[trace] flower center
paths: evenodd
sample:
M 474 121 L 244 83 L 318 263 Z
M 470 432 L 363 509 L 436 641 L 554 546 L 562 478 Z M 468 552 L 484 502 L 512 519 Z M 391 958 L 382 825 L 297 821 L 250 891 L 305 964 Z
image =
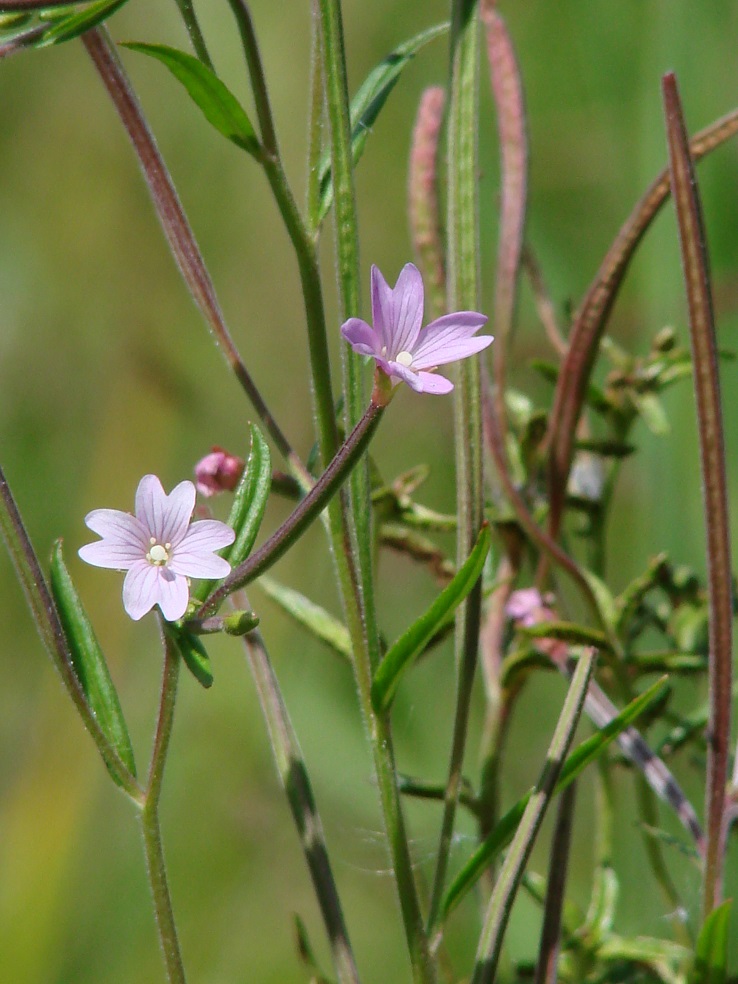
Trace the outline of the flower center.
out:
M 409 368 L 412 367 L 413 357 L 411 353 L 407 351 L 400 351 L 396 356 L 394 361 L 395 361 L 401 365 Z
M 159 543 L 153 537 L 149 539 L 151 546 L 145 558 L 154 566 L 162 566 L 166 565 L 169 559 L 169 553 L 171 550 L 171 543 L 163 545 Z

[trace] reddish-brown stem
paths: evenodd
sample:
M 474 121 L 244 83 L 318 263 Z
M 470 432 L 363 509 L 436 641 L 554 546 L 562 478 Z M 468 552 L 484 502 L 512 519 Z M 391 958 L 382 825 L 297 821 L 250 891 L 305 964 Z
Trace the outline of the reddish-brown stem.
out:
M 732 681 L 732 581 L 725 455 L 715 327 L 706 243 L 700 203 L 675 75 L 669 72 L 662 81 L 670 164 L 671 187 L 678 221 L 683 273 L 688 303 L 699 439 L 706 537 L 709 607 L 709 659 L 708 668 L 710 715 L 709 719 L 706 797 L 707 840 L 703 886 L 703 907 L 705 917 L 720 903 L 724 857 L 723 829 L 728 775 Z
M 621 229 L 601 265 L 575 316 L 568 338 L 568 350 L 559 375 L 550 418 L 547 442 L 549 449 L 549 491 L 550 505 L 549 530 L 554 537 L 558 535 L 572 456 L 577 424 L 605 325 L 631 260 L 640 242 L 669 195 L 670 187 L 668 169 L 663 169 L 637 204 Z M 695 163 L 738 132 L 738 110 L 734 110 L 695 135 L 688 146 Z

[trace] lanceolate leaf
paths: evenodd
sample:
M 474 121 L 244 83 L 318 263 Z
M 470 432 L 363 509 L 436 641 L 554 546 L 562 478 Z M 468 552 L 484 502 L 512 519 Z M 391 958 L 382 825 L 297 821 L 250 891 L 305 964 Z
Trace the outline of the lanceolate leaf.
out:
M 102 650 L 63 560 L 61 541 L 57 541 L 52 552 L 50 575 L 50 584 L 71 656 L 74 670 L 92 710 L 102 730 L 131 774 L 135 776 L 135 764 L 132 746 L 115 687 L 111 678 Z M 116 777 L 114 770 L 109 770 L 115 781 Z
M 215 73 L 195 57 L 167 46 L 130 42 L 123 45 L 127 48 L 144 53 L 161 61 L 185 88 L 208 121 L 225 137 L 251 154 L 258 154 L 260 145 L 249 117 L 237 99 Z
M 489 528 L 485 523 L 469 556 L 449 584 L 430 607 L 397 641 L 386 654 L 376 671 L 372 687 L 372 699 L 377 713 L 382 713 L 389 708 L 402 675 L 420 653 L 432 637 L 468 595 L 480 576 L 491 542 L 491 534 Z
M 662 80 L 669 152 L 671 185 L 679 229 L 684 281 L 688 301 L 702 478 L 703 509 L 705 517 L 709 598 L 709 657 L 708 672 L 711 709 L 709 725 L 710 740 L 707 749 L 707 845 L 703 899 L 705 915 L 718 903 L 724 860 L 722 841 L 726 788 L 728 779 L 732 674 L 732 572 L 726 466 L 715 325 L 706 242 L 699 195 L 675 77 L 670 72 Z
M 271 456 L 267 442 L 258 427 L 251 424 L 251 447 L 242 478 L 236 491 L 228 523 L 236 531 L 236 539 L 224 555 L 233 567 L 239 564 L 250 554 L 260 528 L 271 486 Z
M 212 686 L 213 676 L 209 657 L 200 639 L 185 629 L 180 629 L 168 623 L 163 622 L 166 632 L 170 635 L 180 654 L 185 664 L 198 682 L 206 689 Z
M 53 11 L 54 23 L 43 32 L 33 46 L 42 47 L 60 43 L 74 39 L 107 19 L 129 0 L 99 0 L 81 9 L 77 6 L 71 7 L 66 16 L 60 17 L 58 11 Z
M 603 632 L 573 623 L 562 621 L 554 621 L 550 622 L 540 622 L 533 626 L 519 626 L 517 632 L 530 638 L 547 638 L 559 640 L 571 645 L 590 645 L 605 651 L 611 651 L 611 646 Z
M 694 966 L 689 978 L 690 984 L 726 984 L 727 980 L 728 927 L 732 903 L 729 899 L 709 914 L 700 931 L 696 945 Z
M 352 158 L 355 165 L 361 157 L 370 130 L 402 71 L 423 46 L 448 30 L 448 24 L 441 24 L 422 32 L 398 47 L 371 71 L 352 100 L 350 109 Z M 330 154 L 326 153 L 322 157 L 319 167 L 320 194 L 319 221 L 324 218 L 332 204 L 333 195 Z
M 601 755 L 608 745 L 640 715 L 661 698 L 665 684 L 663 680 L 659 680 L 632 702 L 604 728 L 581 744 L 566 760 L 553 793 L 560 793 L 592 762 Z M 518 801 L 502 818 L 492 832 L 477 849 L 449 888 L 443 904 L 443 910 L 446 915 L 456 906 L 463 896 L 475 883 L 501 850 L 510 842 L 524 813 L 533 791 L 531 791 Z

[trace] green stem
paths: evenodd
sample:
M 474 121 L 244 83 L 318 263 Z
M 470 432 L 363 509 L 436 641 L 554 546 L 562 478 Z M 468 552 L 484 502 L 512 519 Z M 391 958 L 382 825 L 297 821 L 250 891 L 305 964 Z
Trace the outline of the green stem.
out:
M 535 790 L 532 794 L 508 851 L 486 911 L 471 984 L 491 984 L 494 980 L 508 918 L 521 879 L 554 790 L 583 709 L 589 682 L 595 663 L 595 650 L 588 649 L 580 658 L 560 715 L 546 758 L 545 764 Z
M 327 464 L 335 454 L 339 441 L 334 408 L 323 296 L 315 242 L 308 232 L 288 183 L 281 160 L 262 62 L 248 5 L 242 0 L 228 0 L 239 28 L 261 132 L 263 151 L 259 158 L 295 251 L 301 283 L 305 310 L 315 406 L 323 465 Z
M 317 0 L 322 32 L 323 71 L 331 133 L 331 153 L 339 292 L 343 321 L 358 315 L 360 306 L 358 229 L 351 148 L 351 126 L 341 7 L 340 0 Z M 355 470 L 351 478 L 350 489 L 352 514 L 350 520 L 346 515 L 347 503 L 342 503 L 341 535 L 342 548 L 354 551 L 358 578 L 358 603 L 364 623 L 370 660 L 375 667 L 379 658 L 379 637 L 374 599 L 370 488 L 368 460 Z M 363 358 L 343 345 L 343 385 L 346 428 L 351 429 L 360 417 L 365 402 L 363 382 Z
M 142 830 L 150 884 L 161 945 L 170 984 L 185 984 L 185 975 L 167 880 L 159 820 L 158 809 L 165 765 L 172 729 L 179 668 L 179 654 L 176 646 L 167 633 L 166 628 L 162 627 L 165 657 L 159 710 L 145 802 L 141 816 Z
M 478 73 L 480 35 L 478 4 L 473 0 L 453 0 L 451 27 L 451 71 L 448 136 L 449 151 L 448 232 L 448 302 L 450 310 L 476 309 L 478 304 L 478 237 L 477 165 Z M 456 633 L 457 695 L 452 747 L 429 917 L 429 928 L 434 929 L 439 916 L 454 826 L 467 733 L 472 687 L 477 659 L 481 614 L 481 581 L 457 613 Z M 457 563 L 461 563 L 471 549 L 482 523 L 482 486 L 480 364 L 478 359 L 466 359 L 460 365 L 454 408 L 457 475 L 457 509 L 459 520 L 457 536 Z
M 303 756 L 283 699 L 277 678 L 261 636 L 258 632 L 252 632 L 242 638 L 268 730 L 276 764 L 300 838 L 330 943 L 334 966 L 340 984 L 358 984 L 359 978 L 329 859 L 323 830 Z M 240 597 L 235 601 L 239 606 L 249 608 L 248 599 Z
M 214 70 L 213 63 L 209 55 L 202 31 L 201 31 L 192 0 L 175 0 L 187 30 L 194 50 L 198 58 L 210 69 Z
M 308 132 L 309 136 L 307 190 L 307 214 L 311 235 L 316 239 L 320 226 L 320 164 L 322 149 L 323 121 L 323 80 L 321 36 L 320 25 L 317 9 L 317 0 L 313 0 L 312 36 L 311 43 L 311 72 Z
M 372 575 L 372 544 L 368 465 L 356 469 L 351 481 L 351 514 L 344 494 L 331 506 L 331 532 L 343 604 L 354 653 L 354 670 L 358 695 L 371 744 L 384 819 L 396 880 L 413 977 L 416 984 L 432 984 L 436 977 L 424 928 L 400 799 L 389 718 L 375 714 L 371 697 L 372 675 L 380 654 Z M 321 51 L 331 133 L 339 291 L 344 319 L 359 314 L 359 282 L 357 226 L 350 144 L 350 120 L 340 0 L 316 0 L 321 27 Z M 347 429 L 359 418 L 363 404 L 362 359 L 344 346 L 344 395 Z

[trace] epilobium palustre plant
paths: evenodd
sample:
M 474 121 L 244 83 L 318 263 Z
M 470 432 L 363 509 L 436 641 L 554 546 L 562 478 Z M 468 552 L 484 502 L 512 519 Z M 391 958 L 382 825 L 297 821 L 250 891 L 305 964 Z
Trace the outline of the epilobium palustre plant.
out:
M 154 5 L 132 0 L 0 0 L 0 60 L 56 44 L 85 56 L 133 148 L 166 243 L 241 392 L 222 387 L 195 426 L 188 415 L 169 496 L 153 473 L 140 480 L 133 513 L 96 508 L 83 521 L 101 540 L 81 544 L 83 506 L 70 506 L 73 546 L 90 565 L 124 571 L 123 604 L 137 650 L 153 645 L 144 626 L 157 625 L 163 670 L 148 772 L 142 778 L 129 728 L 131 709 L 150 706 L 122 673 L 120 697 L 101 641 L 122 639 L 98 613 L 109 585 L 66 565 L 59 539 L 47 567 L 32 544 L 37 537 L 0 471 L 0 526 L 40 635 L 110 776 L 138 814 L 163 968 L 150 940 L 134 935 L 123 891 L 96 866 L 95 901 L 103 915 L 84 929 L 85 950 L 65 957 L 79 918 L 36 940 L 27 925 L 2 947 L 4 965 L 20 945 L 49 954 L 39 977 L 8 968 L 13 983 L 140 981 L 472 982 L 728 984 L 738 971 L 730 896 L 737 884 L 732 832 L 738 809 L 738 764 L 731 742 L 733 591 L 719 353 L 728 397 L 736 390 L 725 345 L 719 349 L 695 163 L 738 132 L 738 110 L 689 137 L 674 73 L 662 76 L 664 167 L 628 216 L 579 303 L 549 293 L 550 266 L 566 267 L 561 242 L 539 241 L 550 224 L 527 223 L 530 175 L 525 76 L 531 58 L 492 0 L 451 0 L 447 23 L 428 27 L 423 5 L 399 5 L 387 28 L 418 18 L 417 33 L 393 47 L 358 86 L 346 58 L 344 23 L 371 14 L 336 0 L 312 2 L 305 208 L 298 205 L 276 133 L 269 58 L 263 65 L 255 26 L 270 10 L 228 0 L 245 56 L 253 114 L 230 88 L 199 19 L 218 5 L 175 2 L 192 51 L 154 40 L 114 43 L 107 21 L 126 5 L 126 31 L 147 30 Z M 133 82 L 142 53 L 170 71 L 173 91 L 263 172 L 296 263 L 293 283 L 269 269 L 269 250 L 260 251 L 253 277 L 303 301 L 304 323 L 285 326 L 278 303 L 262 337 L 276 375 L 266 380 L 239 348 Z M 698 438 L 704 521 L 704 563 L 654 542 L 607 536 L 622 493 L 618 481 L 647 429 L 664 440 L 669 431 L 664 392 L 691 378 Z M 233 683 L 219 692 L 220 655 L 236 649 L 246 656 L 289 817 L 310 880 L 311 899 L 258 796 L 259 771 L 237 807 L 220 770 L 242 756 L 240 745 L 171 748 L 184 765 L 167 770 L 182 663 L 214 699 L 201 713 L 221 742 L 234 707 L 251 706 Z M 631 351 L 613 304 L 639 245 L 670 198 L 676 218 L 685 300 L 675 328 L 651 325 L 648 342 Z M 354 178 L 368 144 L 385 139 L 409 158 L 409 242 L 387 231 L 386 257 L 372 256 L 368 304 Z M 340 701 L 313 650 L 284 640 L 308 637 L 340 658 L 364 726 L 348 737 L 349 717 L 325 708 Z M 207 806 L 208 840 L 165 861 L 160 806 L 166 791 L 185 816 L 165 816 L 164 830 L 186 831 L 194 804 Z M 382 126 L 394 88 L 411 90 L 411 61 L 440 73 L 404 128 Z M 442 477 L 455 454 L 456 507 L 444 513 L 418 492 L 428 472 L 426 452 Z M 335 841 L 362 841 L 371 826 L 383 852 L 371 879 Z M 339 802 L 357 775 L 380 820 L 346 820 Z M 500 187 L 489 188 L 478 134 L 496 133 Z M 280 645 L 280 673 L 298 651 L 301 673 L 283 691 L 267 647 Z M 404 211 L 405 181 L 381 180 L 382 205 Z M 314 723 L 305 758 L 287 706 Z M 524 348 L 549 388 L 524 391 Z M 87 451 L 70 431 L 64 455 L 80 471 Z M 250 428 L 250 446 L 225 450 L 211 442 L 239 432 Z M 188 344 L 180 327 L 171 336 L 171 380 L 184 370 L 174 356 Z M 285 49 L 300 42 L 289 14 L 277 5 Z M 301 450 L 286 435 L 310 416 L 314 432 Z M 286 422 L 266 398 L 276 383 L 294 417 Z M 288 500 L 284 521 L 263 520 L 271 500 Z M 305 352 L 296 381 L 284 369 L 286 352 Z M 170 379 L 152 346 L 146 378 Z M 480 106 L 486 60 L 495 119 Z M 2 83 L 0 91 L 21 113 L 26 94 Z M 222 837 L 217 823 L 235 814 L 248 819 Z M 346 765 L 359 733 L 368 754 Z M 222 865 L 211 863 L 210 846 L 229 852 Z M 362 223 L 384 222 L 376 201 Z M 147 470 L 129 451 L 125 470 Z M 258 879 L 244 864 L 261 853 Z M 494 238 L 479 217 L 497 215 Z M 55 793 L 43 814 L 54 826 Z M 295 952 L 284 930 L 295 920 Z M 227 523 L 213 517 L 228 499 Z M 331 570 L 335 596 L 321 582 Z M 647 83 L 657 99 L 658 72 Z

